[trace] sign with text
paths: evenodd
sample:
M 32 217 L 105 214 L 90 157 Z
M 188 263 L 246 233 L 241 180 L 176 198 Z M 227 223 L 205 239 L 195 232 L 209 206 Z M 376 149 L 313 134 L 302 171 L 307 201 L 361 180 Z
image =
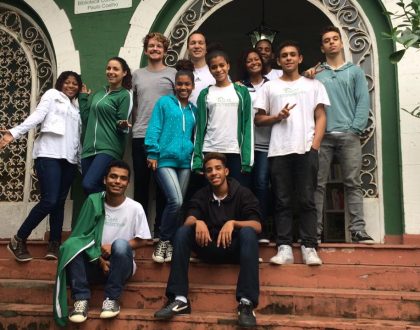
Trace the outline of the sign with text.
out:
M 75 0 L 75 14 L 79 14 L 86 13 L 101 11 L 111 10 L 125 8 L 130 8 L 132 5 L 132 0 Z

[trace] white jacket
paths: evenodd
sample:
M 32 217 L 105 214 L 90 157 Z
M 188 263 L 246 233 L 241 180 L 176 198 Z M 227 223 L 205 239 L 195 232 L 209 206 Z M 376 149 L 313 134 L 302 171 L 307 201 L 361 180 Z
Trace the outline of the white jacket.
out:
M 42 97 L 35 111 L 21 124 L 9 130 L 13 137 L 17 139 L 41 123 L 41 133 L 34 143 L 33 158 L 44 157 L 62 159 L 66 159 L 71 163 L 77 163 L 79 158 L 80 148 L 81 121 L 78 106 L 73 102 L 63 93 L 55 89 L 49 89 Z

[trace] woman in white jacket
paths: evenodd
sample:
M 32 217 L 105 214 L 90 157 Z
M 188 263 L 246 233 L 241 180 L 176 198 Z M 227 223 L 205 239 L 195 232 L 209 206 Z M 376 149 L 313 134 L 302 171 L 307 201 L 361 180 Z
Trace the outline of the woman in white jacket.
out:
M 67 195 L 76 173 L 80 155 L 80 145 L 81 121 L 78 107 L 75 101 L 82 87 L 80 75 L 71 71 L 65 71 L 58 78 L 54 88 L 47 91 L 42 97 L 35 111 L 21 124 L 8 130 L 1 130 L 0 150 L 14 140 L 19 138 L 41 123 L 40 133 L 34 143 L 32 156 L 35 161 L 35 169 L 39 182 L 41 197 L 39 202 L 34 206 L 16 234 L 12 238 L 7 247 L 18 262 L 30 261 L 32 258 L 26 247 L 26 240 L 31 233 L 46 216 L 50 214 L 50 236 L 46 259 L 57 259 L 61 238 L 64 215 L 64 206 Z

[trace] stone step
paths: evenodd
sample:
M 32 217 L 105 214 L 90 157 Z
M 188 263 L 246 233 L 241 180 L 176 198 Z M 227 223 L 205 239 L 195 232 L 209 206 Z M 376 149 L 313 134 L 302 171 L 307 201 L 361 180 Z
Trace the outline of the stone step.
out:
M 327 243 L 320 244 L 318 252 L 324 264 L 373 265 L 415 266 L 420 266 L 420 246 L 410 245 L 385 245 L 377 244 L 371 245 L 361 244 Z M 37 258 L 43 258 L 46 252 L 47 247 L 47 243 L 43 241 L 28 241 L 28 248 L 33 256 Z M 136 251 L 136 258 L 151 260 L 151 256 L 153 252 L 153 241 L 144 241 L 143 246 Z M 260 245 L 260 257 L 267 262 L 276 252 L 275 243 L 267 245 Z M 6 248 L 8 240 L 0 240 L 0 259 L 11 258 L 11 254 Z M 302 263 L 301 255 L 299 245 L 294 244 L 293 251 L 295 258 L 295 263 Z
M 358 318 L 420 321 L 420 293 L 410 292 L 344 289 L 323 289 L 288 287 L 261 286 L 260 302 L 257 310 L 262 314 L 282 314 Z M 51 304 L 54 281 L 28 280 L 0 280 L 0 303 Z M 189 297 L 193 308 L 196 312 L 219 312 L 234 311 L 237 304 L 235 300 L 235 286 L 229 285 L 191 284 Z M 128 282 L 121 298 L 121 304 L 124 308 L 159 309 L 164 303 L 165 283 L 144 283 Z M 103 299 L 103 286 L 93 286 L 92 292 L 91 306 L 100 306 Z
M 175 317 L 170 321 L 156 321 L 153 316 L 155 310 L 147 309 L 135 309 L 123 308 L 118 316 L 112 320 L 99 320 L 99 308 L 92 307 L 89 312 L 87 321 L 82 324 L 69 324 L 65 329 L 73 329 L 88 330 L 92 329 L 111 330 L 121 329 L 130 330 L 142 329 L 147 330 L 160 330 L 164 329 L 179 330 L 226 330 L 237 329 L 237 315 L 233 312 L 193 312 L 189 315 Z M 365 329 L 420 330 L 420 323 L 404 321 L 340 318 L 285 315 L 266 315 L 256 312 L 258 329 L 270 330 L 279 329 L 285 330 L 292 329 L 335 329 L 344 330 Z M 11 304 L 0 304 L 0 326 L 4 329 L 47 329 L 54 330 L 63 329 L 55 325 L 52 316 L 52 305 Z
M 260 284 L 266 286 L 314 288 L 361 289 L 372 290 L 407 291 L 415 292 L 420 290 L 420 267 L 352 265 L 332 265 L 328 264 L 317 267 L 311 267 L 301 264 L 279 266 L 263 263 L 260 266 Z M 56 271 L 56 261 L 50 261 L 42 259 L 36 259 L 28 263 L 19 263 L 11 259 L 0 259 L 0 274 L 3 279 L 25 279 L 54 280 Z M 227 284 L 232 285 L 236 284 L 239 269 L 238 265 L 212 265 L 201 263 L 190 263 L 190 284 Z M 150 260 L 137 260 L 138 270 L 130 282 L 157 282 L 166 283 L 169 274 L 170 264 L 157 264 Z

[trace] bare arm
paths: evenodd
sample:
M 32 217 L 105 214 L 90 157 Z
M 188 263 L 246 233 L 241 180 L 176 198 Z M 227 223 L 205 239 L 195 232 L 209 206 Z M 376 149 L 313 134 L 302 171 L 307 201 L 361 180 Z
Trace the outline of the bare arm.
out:
M 290 115 L 290 110 L 292 110 L 296 105 L 296 104 L 289 106 L 288 102 L 281 111 L 276 115 L 267 115 L 264 109 L 258 109 L 258 111 L 256 115 L 255 116 L 254 122 L 256 126 L 271 126 L 283 120 L 283 119 L 287 119 Z
M 137 237 L 134 238 L 128 241 L 130 246 L 132 249 L 133 250 L 134 250 L 140 247 L 142 242 L 142 239 L 141 239 Z
M 319 150 L 325 132 L 326 126 L 326 115 L 325 111 L 324 106 L 323 104 L 318 104 L 316 108 L 314 113 L 315 119 L 315 132 L 313 141 L 312 145 L 312 149 Z

